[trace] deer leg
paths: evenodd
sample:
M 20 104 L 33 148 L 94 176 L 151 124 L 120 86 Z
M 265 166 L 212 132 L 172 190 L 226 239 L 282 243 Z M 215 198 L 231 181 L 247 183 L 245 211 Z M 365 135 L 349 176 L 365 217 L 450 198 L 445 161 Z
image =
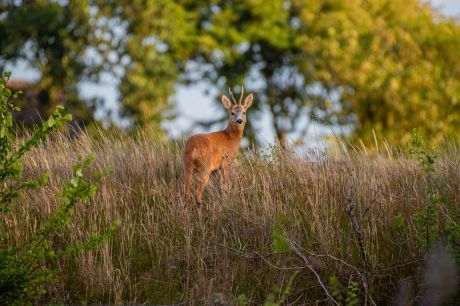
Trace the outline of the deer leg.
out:
M 185 204 L 184 202 L 184 207 L 187 207 L 190 201 L 190 191 L 192 180 L 194 168 L 191 166 L 186 166 L 185 169 L 185 191 L 184 198 Z
M 199 207 L 201 205 L 202 201 L 202 195 L 206 185 L 208 181 L 210 176 L 210 172 L 209 170 L 205 170 L 205 171 L 200 172 L 198 178 L 198 185 L 195 196 L 196 202 L 197 207 Z
M 230 190 L 229 178 L 230 164 L 228 163 L 224 163 L 222 167 L 223 186 L 224 187 L 223 189 L 225 193 L 228 193 Z

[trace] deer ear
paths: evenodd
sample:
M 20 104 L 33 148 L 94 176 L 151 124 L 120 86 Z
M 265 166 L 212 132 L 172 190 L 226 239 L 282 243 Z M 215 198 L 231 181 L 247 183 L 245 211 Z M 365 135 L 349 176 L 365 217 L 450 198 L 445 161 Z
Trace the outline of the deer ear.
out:
M 222 103 L 226 109 L 230 109 L 232 106 L 232 104 L 228 98 L 224 95 L 222 97 Z
M 253 94 L 250 94 L 249 97 L 248 95 L 244 101 L 243 107 L 246 109 L 250 108 L 252 104 L 253 100 Z

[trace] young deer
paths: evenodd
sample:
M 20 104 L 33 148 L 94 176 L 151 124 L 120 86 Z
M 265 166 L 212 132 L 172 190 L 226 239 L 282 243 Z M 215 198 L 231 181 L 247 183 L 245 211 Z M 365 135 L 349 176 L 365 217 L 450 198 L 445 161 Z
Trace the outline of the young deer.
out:
M 243 131 L 246 121 L 246 110 L 252 105 L 253 97 L 251 93 L 241 104 L 244 93 L 244 89 L 242 85 L 241 95 L 238 103 L 236 101 L 231 90 L 229 92 L 235 104 L 233 104 L 224 94 L 222 97 L 222 103 L 229 113 L 229 121 L 226 129 L 216 132 L 208 134 L 200 134 L 192 136 L 187 140 L 184 152 L 185 174 L 185 206 L 188 205 L 190 198 L 190 191 L 193 174 L 197 173 L 198 179 L 195 197 L 196 204 L 199 208 L 202 202 L 202 194 L 212 172 L 218 170 L 222 170 L 225 185 L 228 186 L 229 167 L 235 158 L 243 135 Z

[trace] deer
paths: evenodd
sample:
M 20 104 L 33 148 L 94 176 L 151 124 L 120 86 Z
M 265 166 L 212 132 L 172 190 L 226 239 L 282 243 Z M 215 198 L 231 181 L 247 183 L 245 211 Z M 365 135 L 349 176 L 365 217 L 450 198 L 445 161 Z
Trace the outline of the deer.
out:
M 234 103 L 233 103 L 223 94 L 220 101 L 228 112 L 229 116 L 227 127 L 219 131 L 207 134 L 197 134 L 190 137 L 186 142 L 184 150 L 185 182 L 185 207 L 187 207 L 190 201 L 190 192 L 193 176 L 196 175 L 195 180 L 196 185 L 195 196 L 195 202 L 198 209 L 202 203 L 202 195 L 209 180 L 211 173 L 220 170 L 223 178 L 226 191 L 229 187 L 229 176 L 230 166 L 236 157 L 243 135 L 243 131 L 247 120 L 246 111 L 251 107 L 253 100 L 253 95 L 249 94 L 243 102 L 244 92 L 244 87 L 242 85 L 240 99 L 237 103 L 230 88 L 229 93 Z

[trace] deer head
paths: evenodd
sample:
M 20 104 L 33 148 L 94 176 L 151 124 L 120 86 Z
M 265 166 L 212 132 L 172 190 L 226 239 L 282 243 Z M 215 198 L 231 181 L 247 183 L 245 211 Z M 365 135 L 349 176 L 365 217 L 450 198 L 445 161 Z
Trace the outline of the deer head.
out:
M 246 122 L 246 113 L 247 109 L 251 107 L 253 100 L 253 93 L 247 96 L 243 103 L 241 103 L 244 95 L 244 88 L 242 85 L 241 89 L 241 93 L 240 98 L 238 102 L 236 101 L 230 88 L 229 89 L 230 96 L 232 97 L 234 104 L 224 95 L 222 97 L 222 102 L 224 106 L 229 112 L 229 122 L 230 124 L 243 127 Z

